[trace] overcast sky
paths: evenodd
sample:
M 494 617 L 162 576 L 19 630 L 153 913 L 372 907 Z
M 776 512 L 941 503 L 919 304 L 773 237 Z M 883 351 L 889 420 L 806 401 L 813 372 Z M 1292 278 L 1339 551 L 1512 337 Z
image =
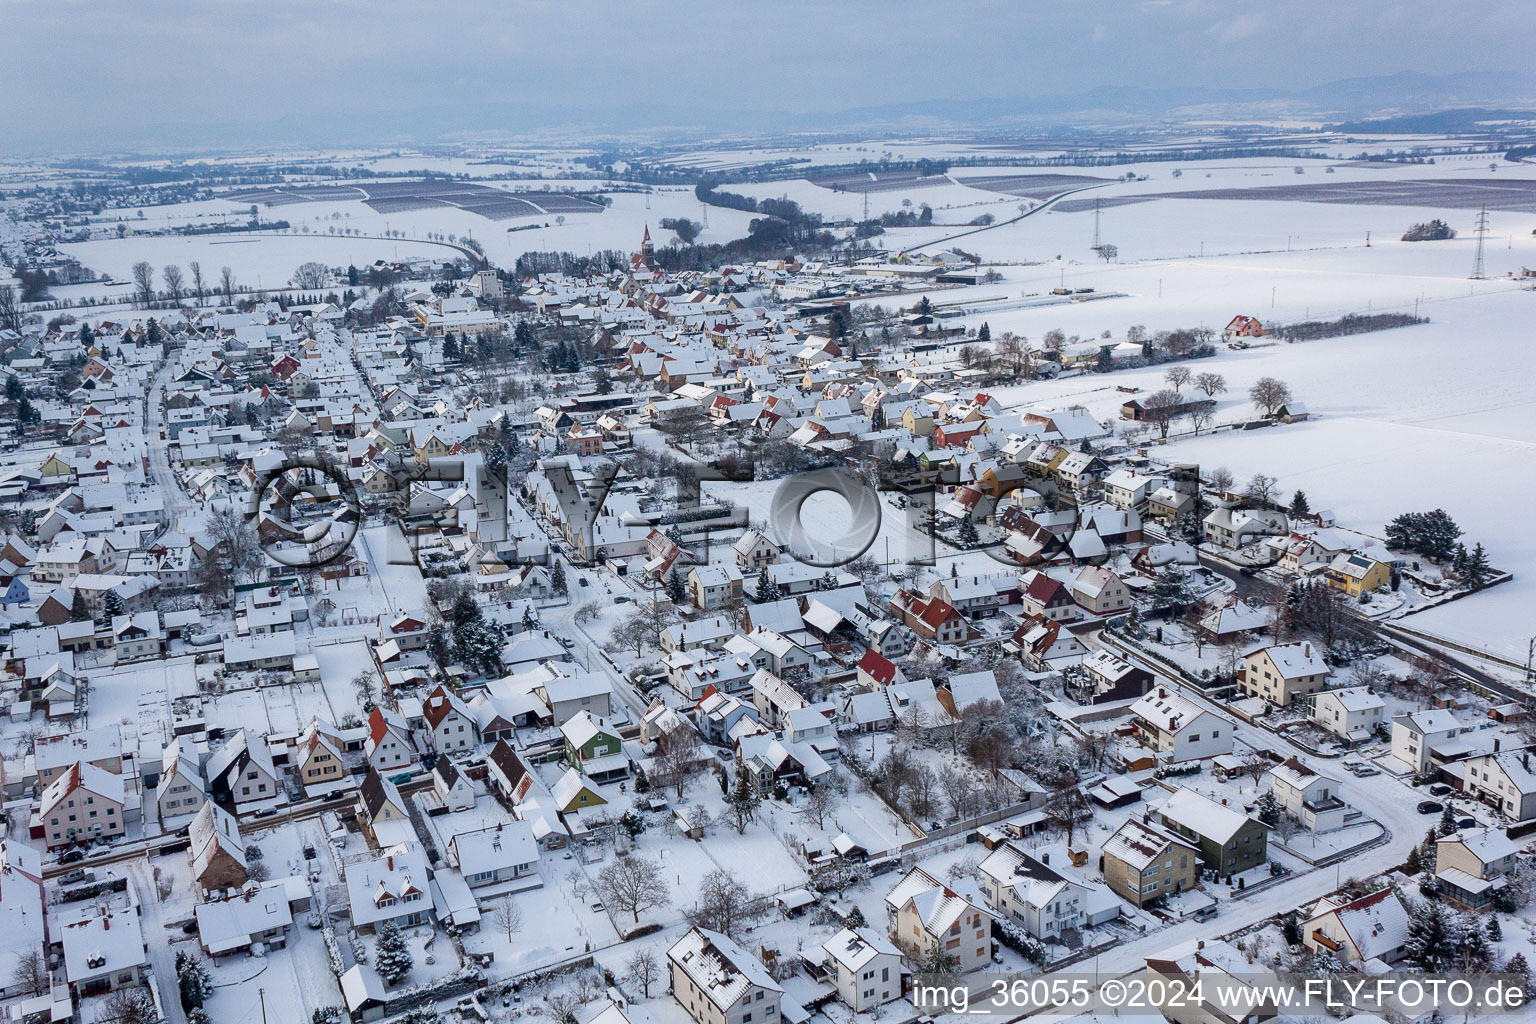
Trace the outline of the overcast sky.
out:
M 0 132 L 23 145 L 58 131 L 99 130 L 119 144 L 141 126 L 262 123 L 327 115 L 368 115 L 479 101 L 601 110 L 638 103 L 723 110 L 826 111 L 939 97 L 965 99 L 1065 94 L 1105 85 L 1303 88 L 1343 78 L 1412 71 L 1532 70 L 1536 27 L 1531 0 L 1343 0 L 921 0 L 708 0 L 534 0 L 403 2 L 399 0 L 148 0 L 0 0 L 7 41 Z M 145 148 L 157 144 L 157 130 L 140 132 Z M 486 126 L 515 133 L 517 124 Z

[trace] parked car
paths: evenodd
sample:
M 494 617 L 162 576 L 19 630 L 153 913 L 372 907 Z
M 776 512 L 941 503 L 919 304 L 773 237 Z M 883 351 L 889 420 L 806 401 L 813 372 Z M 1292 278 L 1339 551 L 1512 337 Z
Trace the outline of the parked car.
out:
M 86 879 L 87 873 L 84 868 L 77 868 L 68 872 L 59 878 L 59 885 L 64 886 L 72 885 Z
M 316 910 L 312 910 L 306 918 L 306 922 L 309 928 L 314 929 L 320 929 L 323 923 L 320 911 Z
M 1478 823 L 1475 818 L 1467 817 L 1463 817 L 1457 821 L 1458 828 L 1474 828 L 1478 827 Z
M 302 848 L 302 853 L 305 860 L 314 860 L 317 856 L 316 848 L 312 845 L 307 844 Z
M 1420 814 L 1430 814 L 1443 812 L 1444 806 L 1440 802 L 1429 800 L 1425 800 L 1418 803 L 1417 809 Z
M 181 927 L 182 932 L 189 935 L 196 934 L 200 931 L 197 919 L 193 918 L 185 922 Z
M 68 850 L 58 856 L 58 863 L 63 864 L 77 863 L 85 858 L 86 854 L 84 850 L 76 848 Z
M 1446 784 L 1436 784 L 1429 787 L 1429 791 L 1432 795 L 1439 796 L 1444 796 L 1452 793 L 1452 787 Z

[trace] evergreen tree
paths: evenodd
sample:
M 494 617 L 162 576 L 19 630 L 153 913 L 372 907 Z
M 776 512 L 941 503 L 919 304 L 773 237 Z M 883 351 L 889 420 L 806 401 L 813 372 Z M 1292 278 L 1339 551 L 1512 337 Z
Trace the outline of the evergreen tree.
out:
M 778 600 L 780 595 L 778 585 L 772 581 L 766 566 L 760 572 L 755 589 L 753 599 L 759 603 L 766 603 Z
M 977 340 L 984 343 L 991 341 L 991 332 L 988 322 L 983 322 L 978 331 Z
M 686 586 L 678 568 L 674 566 L 670 571 L 666 580 L 666 593 L 674 605 L 682 605 L 686 599 L 687 595 Z
M 457 362 L 460 358 L 461 352 L 459 342 L 453 333 L 449 332 L 445 336 L 442 349 L 443 359 L 448 362 Z
M 1167 609 L 1174 614 L 1195 598 L 1187 573 L 1175 563 L 1170 563 L 1161 570 L 1155 579 L 1150 594 L 1151 606 L 1158 609 Z
M 521 621 L 521 625 L 524 631 L 528 631 L 536 627 L 536 621 L 532 614 L 532 607 L 529 605 L 525 607 Z
M 1515 984 L 1521 984 L 1528 992 L 1530 988 L 1529 980 L 1530 972 L 1527 960 L 1522 953 L 1517 953 L 1505 964 L 1504 973 L 1516 975 Z
M 1453 932 L 1443 907 L 1437 902 L 1430 902 L 1409 915 L 1406 957 L 1409 962 L 1425 971 L 1439 971 L 1449 966 L 1454 955 L 1454 941 Z
M 728 813 L 733 825 L 740 834 L 744 834 L 746 827 L 756 818 L 756 810 L 762 799 L 745 771 L 740 769 L 737 778 L 737 782 L 727 801 Z
M 559 595 L 565 595 L 568 591 L 567 579 L 563 563 L 557 559 L 554 563 L 551 575 L 552 590 Z
M 1299 518 L 1310 514 L 1311 510 L 1307 497 L 1302 489 L 1296 489 L 1287 511 L 1290 517 Z
M 380 930 L 375 946 L 373 966 L 386 983 L 392 985 L 401 981 L 409 974 L 414 965 L 413 957 L 399 928 L 394 922 L 386 922 Z
M 94 333 L 89 324 L 82 322 L 79 331 L 79 343 L 83 349 L 89 349 L 94 343 L 95 338 Z
M 1456 818 L 1454 810 L 1452 806 L 1448 805 L 1444 807 L 1438 826 L 1438 832 L 1441 837 L 1448 836 L 1457 831 Z
M 1424 870 L 1423 857 L 1418 846 L 1414 846 L 1409 852 L 1404 863 L 1404 871 L 1406 875 L 1415 876 Z
M 161 327 L 156 319 L 150 318 L 146 326 L 145 335 L 145 339 L 148 344 L 154 345 L 158 345 L 162 344 L 164 337 Z
M 971 517 L 968 513 L 958 528 L 957 537 L 961 545 L 966 548 L 974 548 L 979 542 L 979 537 L 977 529 Z
M 1490 942 L 1497 942 L 1502 941 L 1502 929 L 1497 915 L 1490 915 L 1487 926 L 1487 937 Z
M 520 320 L 514 330 L 514 344 L 519 351 L 525 351 L 530 348 L 539 348 L 539 342 L 527 320 Z
M 1283 812 L 1278 801 L 1272 792 L 1265 792 L 1258 800 L 1255 809 L 1258 820 L 1268 826 L 1272 827 L 1278 823 Z
M 71 604 L 70 620 L 76 622 L 90 621 L 92 618 L 85 598 L 82 592 L 75 590 Z
M 606 367 L 598 366 L 591 374 L 591 388 L 597 395 L 606 395 L 612 393 L 614 389 L 614 384 Z
M 124 603 L 120 594 L 115 589 L 107 591 L 103 600 L 103 617 L 109 620 L 125 613 Z
M 1464 565 L 1458 574 L 1459 578 L 1463 585 L 1475 591 L 1486 586 L 1493 572 L 1483 545 L 1479 542 L 1475 544 L 1471 552 L 1467 554 Z

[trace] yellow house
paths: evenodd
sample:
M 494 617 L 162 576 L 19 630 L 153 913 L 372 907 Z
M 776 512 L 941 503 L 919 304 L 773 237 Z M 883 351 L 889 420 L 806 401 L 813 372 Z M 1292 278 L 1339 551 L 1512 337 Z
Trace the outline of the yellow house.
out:
M 1357 553 L 1341 552 L 1330 563 L 1326 573 L 1328 585 L 1354 598 L 1372 592 L 1388 585 L 1391 577 L 1390 567 L 1382 562 Z
M 598 794 L 590 780 L 576 768 L 570 768 L 557 782 L 553 788 L 552 792 L 557 810 L 564 814 L 589 807 L 595 807 L 605 804 L 606 800 Z
M 39 473 L 42 477 L 51 478 L 69 477 L 73 475 L 73 469 L 56 454 L 52 454 L 39 468 Z
M 418 460 L 429 464 L 433 459 L 453 454 L 459 454 L 455 450 L 458 446 L 449 444 L 433 432 L 424 441 L 412 446 Z
M 903 412 L 901 418 L 901 424 L 904 429 L 914 436 L 931 434 L 935 423 L 932 410 L 920 411 L 920 406 L 914 404 L 907 407 Z

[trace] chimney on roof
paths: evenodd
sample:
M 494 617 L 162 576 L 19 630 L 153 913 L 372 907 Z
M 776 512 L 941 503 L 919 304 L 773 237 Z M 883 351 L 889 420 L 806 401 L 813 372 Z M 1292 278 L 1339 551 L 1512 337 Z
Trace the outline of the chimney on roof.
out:
M 393 856 L 389 855 L 387 858 L 387 869 L 393 871 Z
M 103 917 L 103 931 L 110 930 L 111 915 L 104 912 Z
M 1304 644 L 1304 652 L 1306 657 L 1311 658 L 1311 646 L 1309 641 Z
M 1203 950 L 1204 946 L 1204 940 L 1197 940 L 1197 950 Z
M 1045 865 L 1049 865 L 1049 852 L 1042 852 L 1041 857 L 1041 863 Z

